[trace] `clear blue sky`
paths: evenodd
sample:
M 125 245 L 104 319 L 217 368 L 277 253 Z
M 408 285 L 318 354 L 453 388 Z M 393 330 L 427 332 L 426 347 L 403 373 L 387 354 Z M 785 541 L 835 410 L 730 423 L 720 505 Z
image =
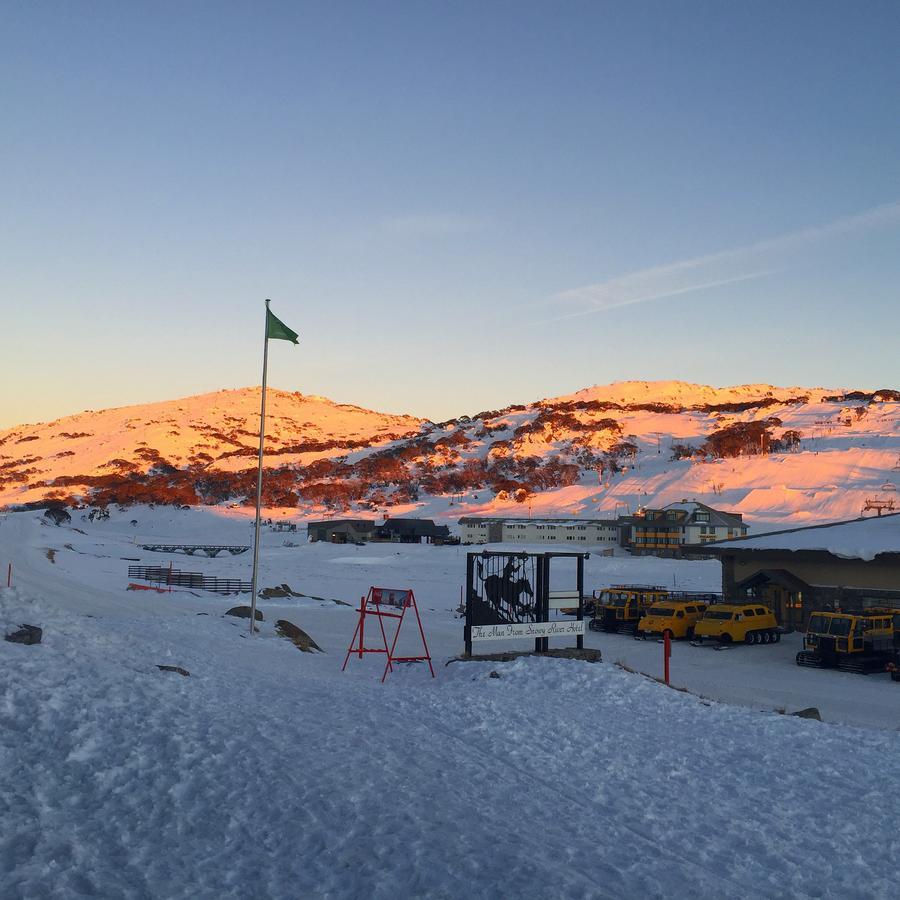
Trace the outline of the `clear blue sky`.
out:
M 475 3 L 4 3 L 0 12 L 0 293 L 5 333 L 0 361 L 0 426 L 94 409 L 259 383 L 264 300 L 302 337 L 300 346 L 272 343 L 269 384 L 385 410 L 444 418 L 627 378 L 900 387 L 900 2 L 710 2 Z

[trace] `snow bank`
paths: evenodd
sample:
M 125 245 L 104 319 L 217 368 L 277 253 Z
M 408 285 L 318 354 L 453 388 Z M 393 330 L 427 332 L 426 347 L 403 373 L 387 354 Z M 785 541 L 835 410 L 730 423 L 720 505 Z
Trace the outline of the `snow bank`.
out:
M 0 643 L 0 769 L 0 879 L 3 897 L 401 897 L 885 897 L 894 893 L 900 847 L 893 822 L 900 756 L 895 685 L 860 676 L 797 669 L 778 645 L 719 652 L 677 644 L 671 664 L 677 682 L 702 669 L 703 687 L 772 708 L 793 676 L 798 699 L 843 688 L 860 711 L 879 699 L 883 731 L 819 723 L 697 699 L 616 668 L 614 659 L 639 654 L 641 668 L 659 664 L 659 645 L 590 632 L 587 642 L 604 650 L 602 665 L 525 658 L 513 664 L 443 663 L 461 648 L 461 621 L 453 618 L 466 553 L 455 547 L 348 547 L 315 544 L 286 549 L 281 535 L 263 531 L 262 583 L 288 583 L 305 593 L 351 600 L 365 591 L 376 558 L 378 581 L 415 588 L 438 673 L 433 681 L 422 666 L 402 667 L 380 686 L 380 662 L 371 658 L 339 670 L 355 623 L 353 608 L 296 597 L 260 602 L 267 619 L 251 640 L 246 621 L 221 617 L 235 598 L 125 592 L 123 573 L 132 554 L 130 517 L 163 535 L 168 511 L 141 509 L 76 529 L 44 527 L 35 515 L 11 515 L 0 531 L 0 561 L 11 555 L 17 589 L 0 591 L 0 629 L 31 623 L 45 628 L 41 646 Z M 711 587 L 719 568 L 713 562 L 591 557 L 587 564 L 589 586 L 620 580 L 672 582 L 685 587 Z M 287 618 L 307 630 L 326 652 L 306 655 L 274 633 L 275 619 Z M 196 559 L 197 567 L 232 574 L 247 561 Z M 221 520 L 208 513 L 198 532 L 210 535 Z M 158 665 L 181 666 L 191 676 L 159 671 Z
M 0 592 L 4 623 L 37 622 L 45 627 L 45 643 L 34 648 L 0 642 L 0 664 L 5 674 L 0 714 L 0 780 L 5 803 L 0 862 L 6 896 L 332 897 L 491 897 L 888 896 L 893 892 L 900 843 L 888 827 L 895 808 L 892 786 L 900 776 L 900 735 L 752 713 L 681 694 L 608 665 L 529 659 L 506 665 L 452 664 L 433 682 L 419 667 L 399 672 L 381 686 L 371 666 L 361 663 L 340 674 L 340 651 L 309 657 L 267 631 L 250 641 L 241 622 L 190 613 L 172 617 L 89 617 L 72 614 L 12 590 Z M 159 663 L 184 666 L 191 677 L 158 671 Z

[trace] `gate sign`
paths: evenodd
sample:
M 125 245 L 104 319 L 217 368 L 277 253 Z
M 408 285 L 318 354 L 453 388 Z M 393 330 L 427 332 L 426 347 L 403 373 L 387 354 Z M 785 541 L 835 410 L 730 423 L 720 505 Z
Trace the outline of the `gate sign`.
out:
M 586 554 L 575 552 L 547 552 L 543 553 L 482 551 L 467 553 L 466 595 L 464 639 L 466 656 L 471 656 L 473 642 L 513 639 L 533 639 L 536 652 L 548 652 L 550 638 L 573 638 L 577 649 L 582 649 L 584 634 L 583 571 Z
M 496 624 L 492 625 L 473 625 L 471 629 L 471 641 L 477 641 L 511 639 L 532 637 L 539 638 L 574 636 L 583 636 L 585 632 L 583 619 L 582 621 L 564 621 Z

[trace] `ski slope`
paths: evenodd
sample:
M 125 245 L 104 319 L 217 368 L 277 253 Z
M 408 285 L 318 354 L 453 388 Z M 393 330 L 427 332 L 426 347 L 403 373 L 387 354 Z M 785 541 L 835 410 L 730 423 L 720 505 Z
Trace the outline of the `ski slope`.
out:
M 112 513 L 110 521 L 48 527 L 36 513 L 11 514 L 0 522 L 0 561 L 12 560 L 14 588 L 0 591 L 0 623 L 6 630 L 25 621 L 45 628 L 41 646 L 1 643 L 0 774 L 4 803 L 0 861 L 4 897 L 548 897 L 886 897 L 895 893 L 900 847 L 892 821 L 900 762 L 900 692 L 888 680 L 795 668 L 783 644 L 723 652 L 677 644 L 672 666 L 674 682 L 705 686 L 706 699 L 671 690 L 614 666 L 617 657 L 650 671 L 659 666 L 659 645 L 592 633 L 606 660 L 599 665 L 529 658 L 512 664 L 444 663 L 462 649 L 462 622 L 454 617 L 465 560 L 465 547 L 284 545 L 298 536 L 265 531 L 260 582 L 317 596 L 260 602 L 267 619 L 252 639 L 246 621 L 221 617 L 235 599 L 176 590 L 169 594 L 125 591 L 128 558 L 231 576 L 249 568 L 249 555 L 212 560 L 140 551 L 140 538 L 246 542 L 248 520 L 200 510 L 140 509 Z M 372 584 L 416 589 L 438 675 L 433 681 L 422 665 L 403 667 L 379 685 L 381 666 L 372 658 L 339 671 L 355 623 L 351 603 Z M 717 563 L 592 557 L 586 569 L 590 585 L 629 579 L 711 589 L 718 579 Z M 281 616 L 301 625 L 325 649 L 323 654 L 303 654 L 273 631 Z M 819 705 L 826 724 L 776 714 L 776 705 Z M 182 665 L 191 677 L 158 671 L 157 664 Z

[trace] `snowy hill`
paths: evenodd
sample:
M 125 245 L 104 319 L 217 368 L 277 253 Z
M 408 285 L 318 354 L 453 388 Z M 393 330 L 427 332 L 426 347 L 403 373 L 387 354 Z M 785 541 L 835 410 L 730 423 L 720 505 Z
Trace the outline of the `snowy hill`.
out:
M 588 388 L 569 395 L 435 423 L 408 416 L 383 414 L 314 397 L 271 390 L 268 403 L 266 504 L 313 516 L 345 511 L 411 513 L 452 519 L 465 514 L 608 515 L 690 498 L 742 513 L 750 523 L 804 523 L 857 517 L 868 499 L 893 500 L 900 447 L 900 393 L 890 390 L 870 392 L 757 384 L 723 388 L 674 382 L 624 382 Z M 253 496 L 259 388 L 220 392 L 174 401 L 80 414 L 41 425 L 24 425 L 0 433 L 0 503 L 8 505 L 54 499 L 100 503 L 141 501 L 198 504 L 244 503 Z
M 192 503 L 191 485 L 219 476 L 227 491 L 232 485 L 239 497 L 244 486 L 239 473 L 255 470 L 258 442 L 260 388 L 221 391 L 177 400 L 97 411 L 88 411 L 43 424 L 21 425 L 0 433 L 0 503 L 27 503 L 60 493 L 82 496 L 85 492 L 147 487 L 141 499 L 165 501 L 168 494 L 183 494 Z M 410 416 L 383 414 L 317 397 L 270 389 L 267 398 L 266 462 L 269 467 L 306 467 L 318 459 L 338 456 L 358 447 L 373 448 L 418 432 L 422 421 Z

